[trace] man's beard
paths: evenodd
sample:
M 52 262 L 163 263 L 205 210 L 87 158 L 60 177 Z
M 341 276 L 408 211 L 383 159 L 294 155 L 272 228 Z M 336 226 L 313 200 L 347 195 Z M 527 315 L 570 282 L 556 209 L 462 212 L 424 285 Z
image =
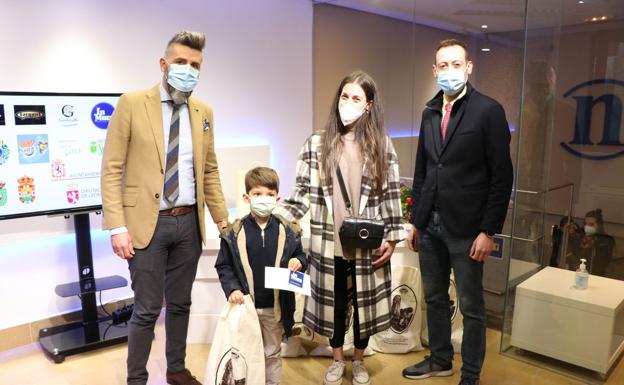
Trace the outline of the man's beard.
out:
M 175 105 L 185 104 L 192 93 L 192 91 L 184 92 L 177 89 L 172 86 L 168 83 L 166 83 L 167 85 L 167 90 L 173 101 Z

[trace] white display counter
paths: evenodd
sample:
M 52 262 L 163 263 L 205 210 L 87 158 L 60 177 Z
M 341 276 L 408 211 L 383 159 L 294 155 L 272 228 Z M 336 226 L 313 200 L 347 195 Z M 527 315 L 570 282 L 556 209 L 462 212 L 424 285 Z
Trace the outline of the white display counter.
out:
M 605 376 L 624 348 L 624 282 L 616 280 L 590 275 L 588 290 L 578 290 L 573 287 L 575 272 L 551 267 L 547 267 L 517 286 L 511 338 L 511 345 L 599 372 Z

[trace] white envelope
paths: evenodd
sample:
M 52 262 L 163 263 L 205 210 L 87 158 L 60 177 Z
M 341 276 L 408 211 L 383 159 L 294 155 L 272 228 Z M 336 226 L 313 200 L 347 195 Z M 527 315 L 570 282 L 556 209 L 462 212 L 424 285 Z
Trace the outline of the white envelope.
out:
M 291 272 L 289 269 L 285 268 L 265 267 L 265 288 L 277 289 L 291 291 L 309 296 L 311 295 L 310 276 L 307 274 L 299 272 Z

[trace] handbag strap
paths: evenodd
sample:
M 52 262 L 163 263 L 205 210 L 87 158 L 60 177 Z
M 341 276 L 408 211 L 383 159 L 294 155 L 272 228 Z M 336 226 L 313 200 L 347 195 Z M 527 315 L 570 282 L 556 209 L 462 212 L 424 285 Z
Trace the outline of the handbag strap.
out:
M 336 169 L 337 178 L 339 183 L 340 188 L 345 204 L 346 207 L 348 211 L 349 215 L 353 216 L 351 202 L 348 195 L 343 177 L 339 165 Z

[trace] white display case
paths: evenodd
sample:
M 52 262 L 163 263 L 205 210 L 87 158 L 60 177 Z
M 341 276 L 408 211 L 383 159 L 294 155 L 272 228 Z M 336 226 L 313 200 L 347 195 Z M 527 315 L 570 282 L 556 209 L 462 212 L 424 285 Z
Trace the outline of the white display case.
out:
M 605 376 L 624 348 L 624 282 L 616 280 L 590 275 L 588 289 L 582 290 L 574 288 L 575 272 L 551 267 L 547 267 L 517 286 L 511 338 L 511 345 L 599 372 Z

